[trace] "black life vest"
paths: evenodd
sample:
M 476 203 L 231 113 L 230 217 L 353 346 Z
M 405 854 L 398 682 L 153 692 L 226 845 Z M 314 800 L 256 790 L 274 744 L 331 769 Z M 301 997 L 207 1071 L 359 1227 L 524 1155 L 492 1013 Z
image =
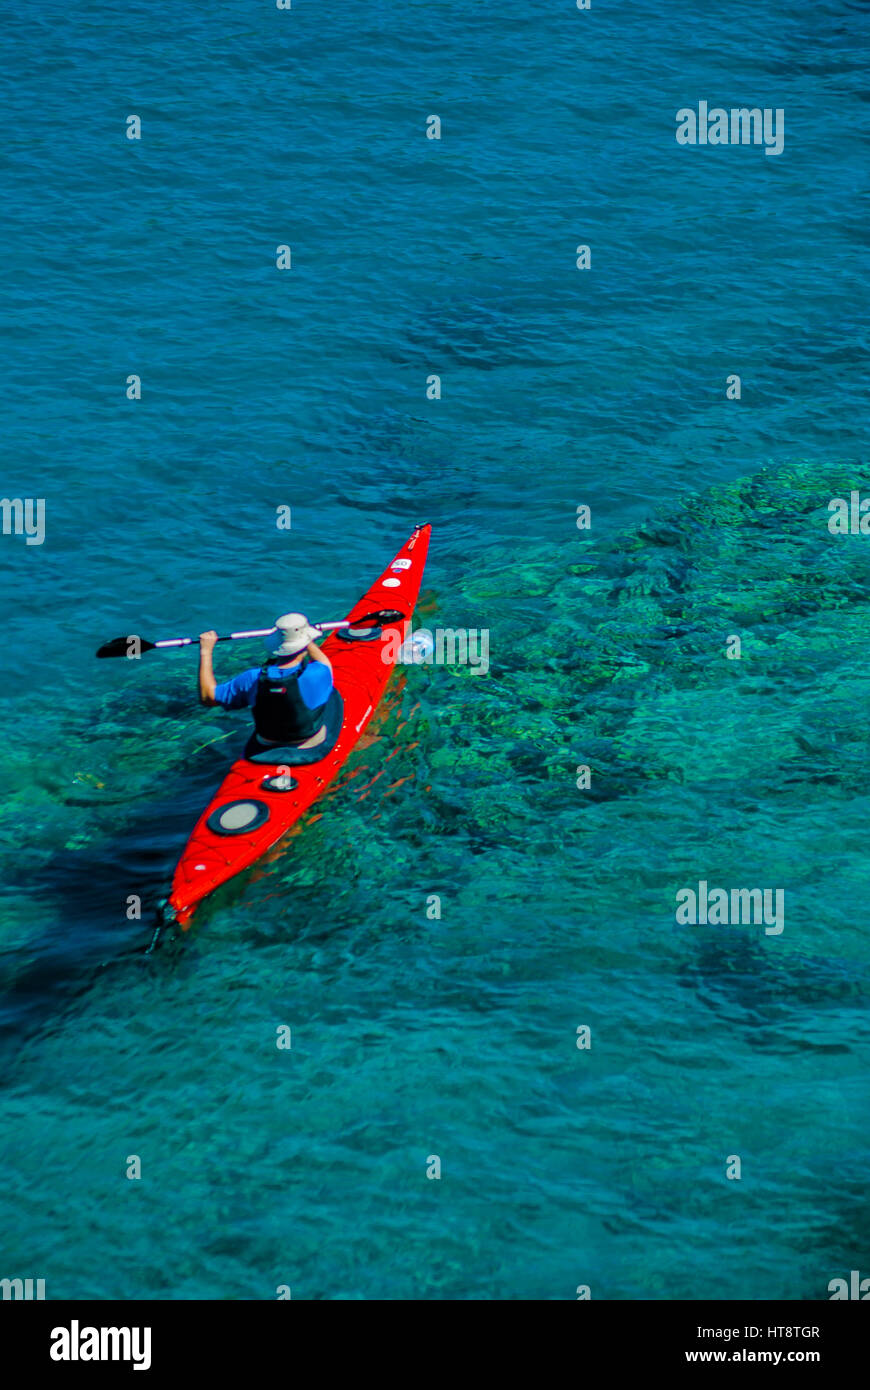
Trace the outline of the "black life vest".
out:
M 321 726 L 325 703 L 314 709 L 307 706 L 299 689 L 299 677 L 312 659 L 307 657 L 296 668 L 283 670 L 277 678 L 268 676 L 268 666 L 261 667 L 253 713 L 257 735 L 266 742 L 277 744 L 301 742 L 312 736 Z

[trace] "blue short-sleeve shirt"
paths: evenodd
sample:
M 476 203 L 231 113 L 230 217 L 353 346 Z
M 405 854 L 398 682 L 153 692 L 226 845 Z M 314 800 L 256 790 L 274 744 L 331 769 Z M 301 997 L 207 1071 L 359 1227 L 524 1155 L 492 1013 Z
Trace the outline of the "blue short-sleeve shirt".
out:
M 294 670 L 268 666 L 268 676 L 275 679 L 296 678 L 299 682 L 299 690 L 304 702 L 309 709 L 314 709 L 326 703 L 333 687 L 332 673 L 324 663 L 311 661 L 298 675 Z M 214 698 L 216 703 L 227 709 L 237 709 L 255 706 L 259 678 L 261 668 L 256 667 L 248 669 L 216 687 Z

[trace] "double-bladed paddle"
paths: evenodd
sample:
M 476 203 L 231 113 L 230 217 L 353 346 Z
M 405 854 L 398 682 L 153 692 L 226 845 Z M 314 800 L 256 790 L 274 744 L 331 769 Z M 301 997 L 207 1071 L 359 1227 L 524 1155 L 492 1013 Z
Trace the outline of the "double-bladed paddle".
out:
M 135 658 L 148 651 L 160 649 L 176 649 L 199 644 L 199 638 L 187 637 L 150 642 L 134 634 L 115 638 L 101 646 L 96 653 L 97 658 L 126 657 Z M 396 610 L 380 610 L 355 619 L 352 624 L 347 620 L 313 624 L 319 634 L 324 635 L 333 630 L 359 626 L 365 624 L 381 624 L 403 620 L 406 615 Z M 231 641 L 264 637 L 275 631 L 274 626 L 266 629 L 240 631 L 218 636 L 217 642 Z

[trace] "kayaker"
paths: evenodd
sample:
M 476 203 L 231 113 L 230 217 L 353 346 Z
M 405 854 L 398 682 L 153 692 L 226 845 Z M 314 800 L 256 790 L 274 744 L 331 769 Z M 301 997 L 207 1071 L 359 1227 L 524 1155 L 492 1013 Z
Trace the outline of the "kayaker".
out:
M 221 684 L 216 683 L 213 668 L 213 653 L 218 634 L 212 630 L 200 634 L 199 695 L 203 705 L 219 705 L 227 709 L 252 708 L 255 728 L 246 753 L 281 746 L 304 747 L 316 741 L 322 732 L 324 711 L 333 689 L 332 667 L 328 657 L 316 646 L 316 639 L 323 635 L 300 613 L 288 613 L 277 620 L 273 631 L 266 640 L 267 652 L 272 659 L 263 666 L 250 668 Z

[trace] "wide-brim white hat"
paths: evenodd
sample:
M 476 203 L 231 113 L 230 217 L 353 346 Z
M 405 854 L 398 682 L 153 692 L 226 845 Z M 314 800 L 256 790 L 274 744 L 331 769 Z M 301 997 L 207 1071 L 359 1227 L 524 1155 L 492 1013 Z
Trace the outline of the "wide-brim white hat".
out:
M 306 649 L 309 644 L 322 636 L 320 630 L 311 625 L 303 613 L 294 612 L 283 615 L 276 620 L 274 632 L 266 639 L 267 648 L 274 656 L 288 656 L 295 655 Z

